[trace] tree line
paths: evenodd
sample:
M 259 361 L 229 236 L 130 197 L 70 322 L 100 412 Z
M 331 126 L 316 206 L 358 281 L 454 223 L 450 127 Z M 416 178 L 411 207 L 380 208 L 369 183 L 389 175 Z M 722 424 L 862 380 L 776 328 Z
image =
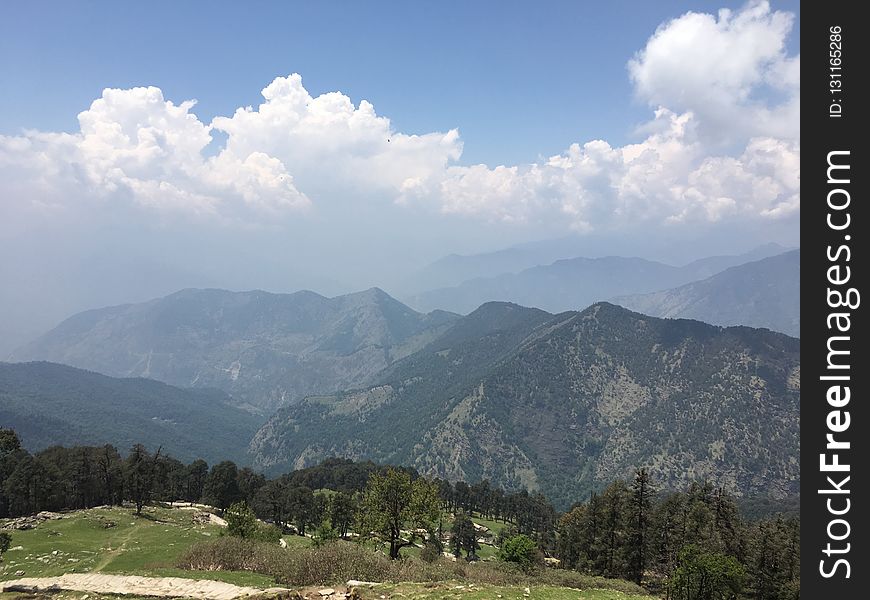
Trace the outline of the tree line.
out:
M 750 522 L 740 516 L 734 496 L 705 482 L 692 483 L 686 491 L 658 492 L 647 470 L 640 469 L 631 482 L 617 481 L 584 502 L 576 504 L 559 519 L 557 527 L 557 553 L 565 566 L 603 576 L 628 579 L 662 591 L 666 597 L 682 600 L 747 597 L 762 600 L 790 600 L 799 598 L 799 519 L 779 516 Z

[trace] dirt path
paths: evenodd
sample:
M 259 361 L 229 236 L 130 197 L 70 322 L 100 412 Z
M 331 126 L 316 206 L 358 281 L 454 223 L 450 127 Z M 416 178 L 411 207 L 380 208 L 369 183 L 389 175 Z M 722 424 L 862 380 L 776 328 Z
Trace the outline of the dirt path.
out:
M 194 598 L 204 600 L 229 600 L 270 592 L 289 591 L 282 588 L 271 588 L 267 590 L 238 586 L 218 581 L 189 579 L 172 577 L 146 577 L 89 573 L 87 574 L 67 574 L 56 577 L 24 578 L 0 583 L 0 591 L 38 592 L 53 591 L 76 591 L 109 594 L 122 594 L 168 598 Z
M 95 565 L 92 571 L 97 572 L 101 571 L 113 560 L 123 552 L 126 545 L 138 531 L 137 528 L 131 528 L 122 536 L 117 539 L 112 550 L 105 552 L 97 565 Z

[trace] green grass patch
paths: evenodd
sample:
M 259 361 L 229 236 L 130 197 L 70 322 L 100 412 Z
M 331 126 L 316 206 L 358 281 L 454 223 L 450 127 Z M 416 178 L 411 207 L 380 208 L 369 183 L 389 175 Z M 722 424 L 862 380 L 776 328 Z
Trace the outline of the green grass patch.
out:
M 96 572 L 151 576 L 174 576 L 225 581 L 242 585 L 265 587 L 272 585 L 272 579 L 264 575 L 247 572 L 207 572 L 183 571 L 174 567 L 179 557 L 192 546 L 198 542 L 219 536 L 223 528 L 210 524 L 206 525 L 194 523 L 193 511 L 148 506 L 138 518 L 130 508 L 98 508 L 67 513 L 62 519 L 43 521 L 34 530 L 12 531 L 12 548 L 4 556 L 0 568 L 0 580 L 16 579 L 15 571 L 24 571 L 27 577 L 57 576 L 66 573 Z

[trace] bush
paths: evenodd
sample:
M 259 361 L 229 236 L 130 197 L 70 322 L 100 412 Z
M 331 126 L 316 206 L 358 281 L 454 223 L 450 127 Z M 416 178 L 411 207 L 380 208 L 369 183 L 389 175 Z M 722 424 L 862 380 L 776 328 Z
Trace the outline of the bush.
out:
M 258 524 L 256 516 L 254 512 L 244 501 L 233 504 L 226 509 L 224 517 L 227 522 L 227 533 L 231 536 L 245 538 L 254 538 L 258 529 Z
M 262 542 L 277 544 L 282 536 L 282 532 L 280 528 L 276 526 L 258 522 L 256 530 L 253 535 L 252 539 Z
M 536 542 L 529 537 L 523 534 L 519 534 L 509 538 L 506 540 L 499 551 L 499 558 L 504 561 L 518 564 L 520 567 L 527 571 L 534 569 L 542 565 L 543 561 L 543 557 L 537 546 Z
M 11 534 L 4 532 L 0 532 L 0 559 L 2 559 L 2 555 L 8 550 L 11 544 Z
M 416 582 L 420 583 L 456 580 L 496 586 L 525 585 L 549 585 L 582 589 L 598 588 L 618 590 L 628 594 L 647 594 L 641 587 L 626 581 L 590 576 L 567 570 L 554 570 L 526 571 L 516 562 L 483 561 L 474 563 L 462 561 L 455 562 L 439 557 L 430 562 L 414 557 L 404 557 L 398 560 L 389 560 L 383 553 L 360 544 L 338 540 L 318 547 L 287 549 L 249 539 L 232 538 L 228 536 L 199 543 L 186 552 L 177 564 L 180 568 L 202 570 L 248 570 L 272 576 L 278 584 L 296 586 L 337 584 L 352 579 L 379 582 Z
M 420 555 L 421 560 L 428 563 L 433 562 L 441 558 L 443 550 L 442 551 L 443 546 L 441 544 L 437 544 L 433 541 L 427 541 L 423 546 Z
M 286 559 L 287 552 L 278 545 L 261 542 L 252 539 L 223 536 L 209 541 L 196 544 L 190 548 L 178 559 L 177 567 L 189 570 L 220 571 L 249 571 L 271 575 L 277 572 Z
M 674 600 L 690 600 L 698 598 L 725 598 L 736 597 L 740 594 L 745 576 L 744 569 L 734 557 L 718 553 L 709 553 L 694 545 L 686 545 L 677 556 L 679 565 L 674 574 L 669 585 Z
M 191 548 L 178 560 L 177 567 L 190 570 L 246 570 L 273 576 L 278 583 L 286 585 L 319 585 L 357 579 L 372 581 L 384 581 L 384 574 L 390 573 L 390 561 L 384 556 L 354 543 L 338 541 L 311 548 L 295 548 L 291 551 L 276 545 L 243 538 L 232 538 L 228 536 L 197 544 Z
M 321 546 L 325 544 L 333 542 L 339 539 L 338 531 L 331 526 L 328 522 L 324 522 L 313 532 L 312 539 L 315 546 Z

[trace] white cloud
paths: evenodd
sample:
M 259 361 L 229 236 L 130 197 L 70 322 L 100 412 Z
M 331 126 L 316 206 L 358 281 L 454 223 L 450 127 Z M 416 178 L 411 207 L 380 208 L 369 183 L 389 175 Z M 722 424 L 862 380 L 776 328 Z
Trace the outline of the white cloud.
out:
M 262 152 L 280 159 L 290 171 L 312 179 L 316 177 L 337 179 L 349 184 L 393 193 L 444 171 L 449 163 L 459 159 L 463 148 L 457 131 L 411 135 L 395 131 L 386 117 L 377 115 L 373 106 L 363 99 L 357 109 L 349 97 L 335 91 L 313 98 L 303 86 L 301 76 L 294 74 L 288 77 L 278 77 L 262 91 L 265 101 L 255 110 L 251 107 L 239 108 L 232 117 L 214 118 L 213 127 L 228 134 L 226 150 L 241 157 L 254 152 Z
M 413 135 L 398 131 L 365 100 L 356 105 L 339 91 L 311 97 L 298 74 L 277 78 L 262 91 L 264 102 L 204 124 L 193 112 L 194 100 L 173 104 L 158 88 L 108 89 L 79 116 L 80 130 L 74 134 L 27 132 L 19 136 L 0 136 L 0 190 L 5 202 L 47 213 L 79 207 L 126 206 L 162 215 L 185 215 L 228 222 L 273 222 L 275 217 L 318 209 L 345 197 L 383 197 L 401 205 L 419 204 L 437 213 L 510 224 L 549 224 L 577 230 L 617 230 L 626 226 L 793 218 L 799 211 L 799 56 L 789 56 L 784 47 L 794 19 L 790 14 L 772 11 L 766 2 L 754 2 L 735 12 L 723 10 L 717 16 L 690 12 L 661 26 L 627 66 L 638 96 L 655 108 L 654 118 L 640 129 L 643 140 L 617 148 L 602 139 L 576 143 L 560 154 L 534 164 L 506 166 L 458 165 L 463 147 L 457 129 Z M 212 157 L 202 153 L 211 142 L 213 129 L 226 133 L 226 144 Z
M 177 105 L 164 99 L 161 90 L 153 86 L 126 90 L 108 89 L 78 116 L 80 131 L 75 134 L 28 132 L 20 136 L 0 136 L 0 172 L 7 201 L 65 208 L 80 208 L 101 203 L 125 203 L 163 213 L 209 215 L 222 218 L 248 218 L 252 214 L 269 214 L 286 209 L 305 209 L 311 201 L 294 186 L 293 178 L 279 161 L 255 151 L 241 157 L 225 150 L 215 157 L 206 158 L 202 151 L 211 141 L 210 127 L 202 123 L 191 110 L 196 102 L 187 101 Z
M 708 143 L 730 142 L 741 137 L 773 136 L 795 139 L 799 136 L 799 56 L 787 56 L 786 40 L 794 21 L 793 14 L 772 10 L 767 1 L 754 1 L 735 13 L 723 8 L 717 16 L 691 12 L 662 25 L 629 63 L 629 73 L 639 97 L 653 106 L 665 106 L 677 112 L 692 111 L 698 119 L 701 133 Z M 764 96 L 777 97 L 777 101 L 765 101 Z
M 444 212 L 515 223 L 560 219 L 576 230 L 613 230 L 646 223 L 650 225 L 794 218 L 799 212 L 799 56 L 789 56 L 784 48 L 793 23 L 793 14 L 771 11 L 768 2 L 751 2 L 737 12 L 722 9 L 717 16 L 691 12 L 661 25 L 627 66 L 638 96 L 655 108 L 655 118 L 638 130 L 646 134 L 644 141 L 616 148 L 601 140 L 572 145 L 567 151 L 538 164 L 490 169 L 485 166 L 452 167 L 427 185 L 418 184 L 409 192 L 439 204 Z

